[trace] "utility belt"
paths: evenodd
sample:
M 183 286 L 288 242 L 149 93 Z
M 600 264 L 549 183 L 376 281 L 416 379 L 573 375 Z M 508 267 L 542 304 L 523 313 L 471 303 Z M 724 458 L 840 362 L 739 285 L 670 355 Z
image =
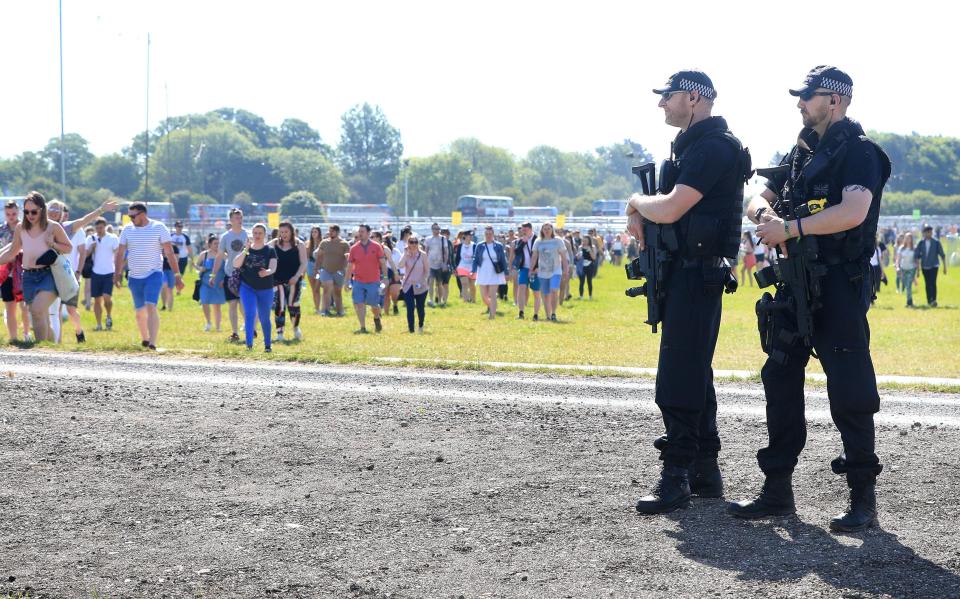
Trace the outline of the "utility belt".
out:
M 788 285 L 783 285 L 781 296 L 775 297 L 766 291 L 756 304 L 756 312 L 762 351 L 778 364 L 785 365 L 789 362 L 789 356 L 787 352 L 774 347 L 775 340 L 780 346 L 795 347 L 805 341 L 796 328 L 784 326 L 784 320 L 774 318 L 777 311 L 797 316 L 798 298 L 793 297 L 794 290 Z M 853 285 L 861 284 L 869 272 L 867 260 L 851 261 L 827 255 L 820 261 L 830 270 L 842 270 Z M 814 358 L 819 359 L 816 353 L 811 350 L 811 354 Z M 820 309 L 817 305 L 810 310 Z
M 706 293 L 715 293 L 721 291 L 728 293 L 733 293 L 737 290 L 738 284 L 736 277 L 732 274 L 731 267 L 727 259 L 721 256 L 714 256 L 701 258 L 678 258 L 678 265 L 682 270 L 697 269 L 702 273 L 704 289 Z

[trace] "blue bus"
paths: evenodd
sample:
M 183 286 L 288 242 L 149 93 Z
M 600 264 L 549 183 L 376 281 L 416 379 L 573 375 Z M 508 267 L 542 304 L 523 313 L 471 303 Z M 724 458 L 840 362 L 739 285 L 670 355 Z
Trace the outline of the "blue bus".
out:
M 594 200 L 592 207 L 592 216 L 610 217 L 625 216 L 628 200 L 604 199 Z

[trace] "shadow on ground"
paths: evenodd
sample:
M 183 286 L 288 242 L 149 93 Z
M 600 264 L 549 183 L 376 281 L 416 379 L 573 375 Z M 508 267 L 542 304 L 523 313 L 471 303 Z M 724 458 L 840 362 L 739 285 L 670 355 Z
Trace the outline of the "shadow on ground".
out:
M 679 530 L 668 532 L 677 542 L 677 550 L 685 557 L 711 567 L 738 573 L 738 580 L 789 584 L 811 574 L 835 588 L 843 591 L 903 599 L 921 597 L 960 597 L 960 575 L 916 554 L 914 550 L 902 544 L 895 535 L 877 527 L 854 535 L 837 536 L 825 530 L 826 516 L 822 526 L 810 524 L 796 516 L 754 522 L 735 519 L 725 514 L 725 502 L 703 502 L 697 510 L 681 510 L 671 515 Z

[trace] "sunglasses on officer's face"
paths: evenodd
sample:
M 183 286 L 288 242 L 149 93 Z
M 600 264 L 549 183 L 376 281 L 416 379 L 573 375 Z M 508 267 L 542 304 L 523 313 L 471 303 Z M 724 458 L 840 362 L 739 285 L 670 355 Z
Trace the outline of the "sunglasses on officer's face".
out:
M 807 90 L 800 93 L 799 98 L 804 101 L 810 101 L 813 97 L 820 96 L 831 96 L 836 94 L 836 92 L 825 91 L 819 92 Z
M 676 91 L 670 91 L 664 92 L 660 94 L 662 101 L 669 101 L 671 97 L 675 94 L 682 93 L 690 93 L 685 90 L 678 90 Z

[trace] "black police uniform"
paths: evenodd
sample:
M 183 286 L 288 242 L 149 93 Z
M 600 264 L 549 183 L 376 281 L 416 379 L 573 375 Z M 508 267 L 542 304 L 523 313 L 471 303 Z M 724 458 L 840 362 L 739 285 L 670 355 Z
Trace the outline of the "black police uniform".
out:
M 723 259 L 735 257 L 738 249 L 745 174 L 750 170 L 749 157 L 722 117 L 709 117 L 679 134 L 673 145 L 678 173 L 674 182 L 661 176 L 661 193 L 668 193 L 677 184 L 688 185 L 704 195 L 675 225 L 681 250 L 666 279 L 666 298 L 662 312 L 662 331 L 656 387 L 656 401 L 663 415 L 667 434 L 657 442 L 664 465 L 687 468 L 696 460 L 716 459 L 721 447 L 716 420 L 717 404 L 713 381 L 712 361 L 719 331 L 723 288 L 729 274 L 729 267 Z
M 890 161 L 880 147 L 865 137 L 861 125 L 847 118 L 829 127 L 821 141 L 813 130 L 805 129 L 784 162 L 791 166 L 788 180 L 770 180 L 767 187 L 783 198 L 794 198 L 794 205 L 819 206 L 825 197 L 827 207 L 840 204 L 845 186 L 863 186 L 874 194 L 865 222 L 853 229 L 839 234 L 815 236 L 825 273 L 821 279 L 821 305 L 813 314 L 812 349 L 796 337 L 797 321 L 790 311 L 774 312 L 774 330 L 768 358 L 761 372 L 765 391 L 769 445 L 757 453 L 759 465 L 769 479 L 791 475 L 807 437 L 804 413 L 804 372 L 812 351 L 816 352 L 827 378 L 827 388 L 831 415 L 841 435 L 843 453 L 831 463 L 834 473 L 846 475 L 851 488 L 873 484 L 882 467 L 875 452 L 874 414 L 879 410 L 879 397 L 869 347 L 870 333 L 867 315 L 872 296 L 869 260 L 873 252 L 883 187 L 890 174 Z M 775 301 L 785 302 L 790 291 L 787 287 L 778 291 Z M 786 216 L 782 201 L 773 206 L 781 217 Z M 820 163 L 816 169 L 809 168 L 816 158 Z

